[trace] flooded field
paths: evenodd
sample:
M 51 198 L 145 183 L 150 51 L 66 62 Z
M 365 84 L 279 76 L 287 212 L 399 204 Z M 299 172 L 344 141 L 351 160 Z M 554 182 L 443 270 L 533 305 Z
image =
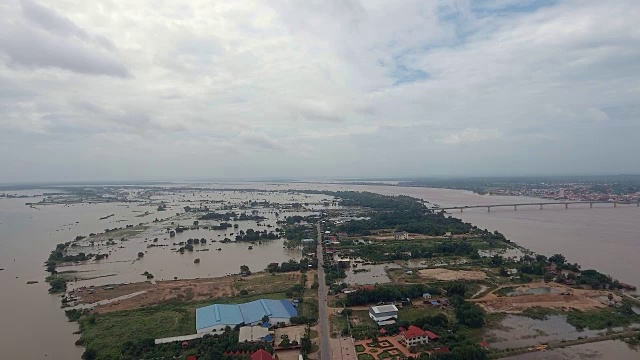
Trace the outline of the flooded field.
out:
M 210 189 L 205 191 L 167 191 L 158 186 L 151 192 L 123 189 L 120 196 L 139 197 L 143 201 L 128 203 L 77 203 L 29 206 L 24 203 L 41 201 L 42 197 L 0 199 L 0 278 L 3 290 L 0 294 L 0 355 L 4 358 L 55 359 L 79 359 L 83 349 L 74 346 L 76 325 L 68 322 L 60 308 L 60 296 L 47 294 L 48 285 L 44 281 L 46 274 L 43 264 L 56 244 L 73 240 L 76 236 L 102 232 L 106 229 L 144 223 L 142 230 L 123 243 L 114 238 L 115 244 L 95 243 L 92 252 L 109 253 L 109 258 L 61 267 L 59 271 L 76 271 L 77 282 L 70 284 L 71 288 L 89 285 L 144 281 L 144 271 L 154 274 L 154 281 L 222 276 L 239 270 L 239 266 L 245 264 L 255 271 L 263 269 L 268 263 L 300 258 L 301 250 L 283 248 L 284 240 L 265 241 L 261 244 L 219 242 L 226 237 L 233 239 L 239 230 L 274 230 L 277 211 L 280 218 L 295 214 L 306 216 L 331 205 L 328 195 L 298 194 L 290 191 L 306 189 L 339 191 L 344 190 L 370 191 L 388 195 L 409 195 L 442 205 L 474 205 L 519 202 L 537 199 L 477 195 L 466 191 L 388 186 L 303 183 L 277 184 L 252 183 L 192 184 L 169 185 Z M 583 268 L 594 268 L 634 285 L 640 285 L 637 269 L 640 250 L 635 224 L 640 213 L 637 207 L 620 206 L 616 208 L 595 207 L 591 209 L 529 209 L 485 211 L 479 210 L 453 214 L 482 228 L 499 231 L 518 244 L 544 254 L 564 253 L 570 261 L 582 263 Z M 176 225 L 193 225 L 193 218 L 173 218 L 179 213 L 184 213 L 184 207 L 219 207 L 225 204 L 241 205 L 248 214 L 253 209 L 266 218 L 261 227 L 253 220 L 230 222 L 239 224 L 237 229 L 211 230 L 200 228 L 179 233 L 173 238 L 166 233 L 166 227 Z M 387 265 L 373 265 L 371 271 L 354 274 L 353 268 L 347 271 L 349 283 L 369 284 L 389 281 L 383 266 Z M 190 238 L 208 239 L 206 245 L 194 245 L 194 252 L 176 253 L 180 246 L 173 243 L 185 242 Z M 608 350 L 617 359 L 625 359 L 628 349 L 623 345 Z M 219 191 L 223 189 L 259 189 L 284 192 L 250 191 Z M 22 193 L 37 196 L 51 189 L 38 189 Z M 424 263 L 397 266 L 414 268 L 427 267 Z M 279 210 L 256 203 L 281 204 Z M 160 246 L 148 247 L 157 236 Z M 163 201 L 167 208 L 159 212 L 158 207 Z M 27 281 L 40 281 L 28 286 Z M 138 259 L 137 252 L 145 253 Z M 520 256 L 515 252 L 507 256 Z
M 538 320 L 523 316 L 513 315 L 507 315 L 501 322 L 497 329 L 489 330 L 486 335 L 491 348 L 501 349 L 531 347 L 542 344 L 572 340 L 606 334 L 608 330 L 578 330 L 566 321 L 566 316 L 562 315 L 557 315 L 549 316 L 544 320 Z M 612 328 L 613 331 L 619 331 L 623 328 Z M 640 326 L 631 326 L 636 328 Z
M 116 203 L 81 203 L 24 205 L 28 203 L 39 203 L 43 197 L 0 199 L 0 283 L 3 287 L 0 297 L 0 315 L 3 319 L 0 329 L 0 358 L 20 358 L 79 359 L 84 348 L 73 346 L 78 337 L 72 333 L 77 330 L 76 324 L 67 322 L 58 295 L 47 295 L 48 285 L 44 280 L 46 274 L 43 264 L 57 244 L 70 241 L 79 236 L 103 233 L 105 229 L 126 228 L 111 236 L 92 236 L 93 244 L 83 240 L 72 252 L 109 254 L 108 258 L 59 266 L 58 271 L 77 280 L 69 283 L 69 290 L 85 286 L 145 281 L 144 271 L 153 274 L 153 281 L 224 276 L 229 273 L 239 273 L 241 265 L 248 265 L 253 272 L 263 270 L 270 262 L 282 262 L 301 258 L 301 250 L 284 248 L 284 239 L 236 243 L 220 243 L 226 237 L 232 239 L 240 232 L 249 229 L 275 231 L 277 220 L 294 215 L 308 216 L 325 207 L 328 196 L 285 192 L 235 191 L 154 191 L 150 193 L 128 188 L 119 192 L 132 199 L 142 198 L 140 202 Z M 165 228 L 179 225 L 192 226 L 195 216 L 183 216 L 185 206 L 196 207 L 206 206 L 223 212 L 232 211 L 265 217 L 259 223 L 252 220 L 230 221 L 238 227 L 212 231 L 203 227 L 220 221 L 200 221 L 200 227 L 170 236 Z M 194 251 L 177 252 L 181 242 L 186 243 L 189 238 L 207 239 L 207 243 L 194 245 Z M 48 189 L 38 189 L 19 193 L 19 195 L 37 195 L 52 191 Z M 39 281 L 28 286 L 27 281 Z M 38 347 L 29 346 L 35 342 L 39 343 Z M 165 205 L 160 212 L 159 204 Z
M 578 345 L 565 348 L 546 351 L 535 351 L 530 353 L 504 358 L 506 360 L 581 360 L 585 359 L 598 360 L 637 360 L 640 356 L 640 352 L 622 341 L 612 340 Z

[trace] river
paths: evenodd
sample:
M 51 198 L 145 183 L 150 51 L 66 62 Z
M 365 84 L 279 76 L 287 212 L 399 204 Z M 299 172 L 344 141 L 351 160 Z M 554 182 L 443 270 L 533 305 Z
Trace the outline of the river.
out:
M 0 273 L 0 358 L 35 359 L 79 359 L 83 348 L 73 346 L 77 336 L 72 333 L 78 329 L 75 324 L 67 322 L 58 296 L 47 295 L 48 285 L 43 281 L 46 274 L 42 265 L 57 243 L 68 241 L 76 236 L 105 230 L 105 221 L 98 218 L 114 213 L 120 218 L 138 223 L 149 219 L 139 219 L 133 209 L 115 204 L 44 205 L 39 211 L 24 204 L 35 199 L 0 199 L 0 268 L 5 268 Z M 453 214 L 484 229 L 498 230 L 515 242 L 534 251 L 548 255 L 561 252 L 572 262 L 607 273 L 624 282 L 640 286 L 640 274 L 636 270 L 640 264 L 640 237 L 636 223 L 640 218 L 640 208 L 627 206 L 600 206 L 592 208 L 544 208 L 494 209 L 489 213 L 482 209 Z M 480 205 L 540 201 L 532 198 L 478 195 L 467 191 L 410 187 L 303 183 L 283 184 L 238 183 L 234 184 L 212 184 L 211 187 L 258 188 L 268 190 L 305 189 L 351 190 L 376 192 L 387 195 L 409 195 L 441 205 Z M 215 271 L 214 277 L 222 270 L 213 265 L 194 266 L 191 258 L 185 258 L 182 270 L 163 274 L 161 278 L 206 276 Z M 295 255 L 275 251 L 276 247 L 264 247 L 265 252 L 276 258 L 263 261 L 278 261 Z M 225 260 L 247 253 L 243 247 L 236 249 L 229 248 Z M 156 264 L 169 257 L 150 257 L 144 260 Z M 135 271 L 137 277 L 142 268 L 131 265 L 131 272 Z M 29 280 L 41 281 L 37 284 L 26 285 Z M 206 256 L 216 256 L 216 252 L 209 252 Z M 186 267 L 201 270 L 184 271 Z M 228 260 L 236 266 L 240 262 Z M 124 279 L 133 279 L 130 273 Z

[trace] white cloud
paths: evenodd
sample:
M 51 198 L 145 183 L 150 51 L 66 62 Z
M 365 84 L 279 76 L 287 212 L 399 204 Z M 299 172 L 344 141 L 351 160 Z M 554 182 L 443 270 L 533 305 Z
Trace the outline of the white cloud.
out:
M 261 176 L 332 175 L 358 176 L 447 174 L 454 167 L 470 172 L 563 172 L 567 169 L 547 158 L 560 152 L 582 172 L 602 171 L 603 167 L 586 158 L 603 155 L 595 148 L 606 148 L 614 155 L 626 143 L 622 157 L 640 150 L 632 135 L 639 131 L 640 28 L 635 25 L 640 14 L 640 3 L 633 0 L 597 1 L 593 0 L 535 1 L 490 0 L 477 2 L 451 0 L 391 2 L 385 1 L 222 1 L 90 2 L 78 0 L 9 0 L 0 5 L 0 144 L 12 142 L 12 156 L 0 157 L 2 168 L 17 168 L 27 157 L 33 168 L 17 177 L 0 180 L 57 177 L 45 165 L 68 156 L 67 178 L 80 177 L 97 165 L 86 157 L 69 155 L 98 147 L 114 178 L 131 177 L 126 161 L 143 165 L 145 178 L 166 178 L 165 163 L 157 158 L 179 161 L 184 170 L 180 177 L 215 177 L 216 172 L 200 165 L 202 154 L 215 154 L 216 169 L 226 167 L 225 176 L 239 176 L 260 171 Z M 640 171 L 640 165 L 630 157 L 616 171 Z M 503 155 L 504 143 L 517 140 L 521 146 Z M 595 141 L 601 146 L 579 146 Z M 49 144 L 51 150 L 36 152 Z
M 458 144 L 465 143 L 478 142 L 491 141 L 499 139 L 502 137 L 502 133 L 495 129 L 487 129 L 467 128 L 460 132 L 451 134 L 441 138 L 437 141 L 447 144 Z

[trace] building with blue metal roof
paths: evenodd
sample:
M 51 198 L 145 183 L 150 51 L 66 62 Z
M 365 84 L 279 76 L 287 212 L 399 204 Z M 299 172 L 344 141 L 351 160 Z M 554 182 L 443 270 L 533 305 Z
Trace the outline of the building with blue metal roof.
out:
M 215 304 L 196 309 L 196 329 L 198 333 L 203 333 L 224 331 L 225 326 L 234 327 L 241 324 L 248 325 L 257 325 L 261 323 L 264 316 L 268 317 L 270 323 L 274 324 L 281 323 L 290 324 L 291 317 L 297 316 L 297 311 L 289 300 L 282 300 L 260 299 L 248 303 L 232 305 L 224 304 Z

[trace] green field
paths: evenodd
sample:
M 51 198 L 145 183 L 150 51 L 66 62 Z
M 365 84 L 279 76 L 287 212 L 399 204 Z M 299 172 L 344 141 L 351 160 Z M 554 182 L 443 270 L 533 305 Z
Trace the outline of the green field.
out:
M 439 308 L 436 308 L 429 305 L 425 305 L 424 307 L 420 307 L 406 306 L 398 310 L 398 316 L 400 321 L 408 321 L 410 322 L 422 317 L 429 316 L 434 316 L 442 312 Z

